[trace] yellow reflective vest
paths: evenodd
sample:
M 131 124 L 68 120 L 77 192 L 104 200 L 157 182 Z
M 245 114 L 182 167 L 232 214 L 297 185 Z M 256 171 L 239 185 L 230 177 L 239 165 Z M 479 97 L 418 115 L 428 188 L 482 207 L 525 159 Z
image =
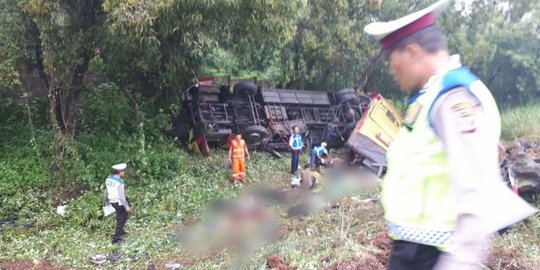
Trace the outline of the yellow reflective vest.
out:
M 457 87 L 462 87 L 467 89 L 479 99 L 485 109 L 489 110 L 497 107 L 492 98 L 486 98 L 481 95 L 475 95 L 474 88 L 481 82 L 465 67 L 460 67 L 442 75 L 436 82 L 432 82 L 430 86 L 410 101 L 407 113 L 404 118 L 403 124 L 397 136 L 390 146 L 387 152 L 388 170 L 383 182 L 382 200 L 388 229 L 392 238 L 439 247 L 444 250 L 450 247 L 452 236 L 456 226 L 457 218 L 456 203 L 454 198 L 447 155 L 443 144 L 432 127 L 430 121 L 430 114 L 433 106 L 439 97 Z

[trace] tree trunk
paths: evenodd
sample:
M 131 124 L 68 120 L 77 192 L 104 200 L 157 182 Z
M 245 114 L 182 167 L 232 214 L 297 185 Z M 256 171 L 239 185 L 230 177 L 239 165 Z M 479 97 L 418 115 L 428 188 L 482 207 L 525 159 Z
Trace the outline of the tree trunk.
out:
M 54 134 L 54 140 L 55 152 L 51 169 L 53 171 L 60 171 L 62 176 L 61 164 L 64 158 L 72 152 L 70 146 L 72 143 L 76 128 L 77 105 L 81 94 L 84 89 L 83 82 L 85 73 L 88 69 L 91 54 L 87 53 L 82 58 L 82 62 L 74 68 L 71 81 L 66 87 L 57 74 L 49 72 L 49 108 L 50 118 Z

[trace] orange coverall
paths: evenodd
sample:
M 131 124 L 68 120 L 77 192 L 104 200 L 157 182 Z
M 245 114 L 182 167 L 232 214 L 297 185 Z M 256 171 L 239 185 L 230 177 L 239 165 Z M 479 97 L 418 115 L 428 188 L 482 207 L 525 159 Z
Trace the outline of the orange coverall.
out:
M 229 156 L 232 162 L 232 169 L 233 183 L 236 184 L 238 180 L 245 182 L 246 175 L 245 164 L 245 155 L 248 154 L 249 155 L 245 141 L 242 139 L 238 140 L 234 139 L 230 143 L 230 147 Z

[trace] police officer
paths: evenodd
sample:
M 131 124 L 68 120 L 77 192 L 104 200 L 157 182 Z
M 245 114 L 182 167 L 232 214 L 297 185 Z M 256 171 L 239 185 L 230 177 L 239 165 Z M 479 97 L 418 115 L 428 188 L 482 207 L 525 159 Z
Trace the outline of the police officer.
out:
M 291 164 L 291 174 L 295 174 L 297 172 L 300 155 L 303 148 L 303 144 L 302 137 L 299 132 L 299 127 L 295 125 L 292 129 L 292 133 L 289 139 L 289 147 L 291 150 L 292 155 Z
M 122 236 L 126 234 L 124 226 L 128 218 L 128 214 L 131 210 L 125 196 L 125 184 L 121 177 L 125 176 L 124 175 L 124 170 L 128 166 L 124 163 L 112 165 L 113 170 L 113 174 L 106 178 L 105 201 L 105 205 L 112 205 L 116 212 L 116 223 L 115 232 L 112 238 L 112 244 L 119 243 L 122 241 Z
M 393 248 L 389 269 L 461 269 L 479 269 L 484 256 L 483 252 L 491 234 L 505 225 L 519 221 L 535 211 L 501 184 L 501 177 L 498 170 L 497 146 L 500 133 L 500 119 L 497 107 L 489 89 L 466 67 L 462 66 L 458 55 L 449 55 L 441 30 L 436 24 L 436 18 L 448 5 L 448 0 L 442 0 L 427 8 L 390 22 L 373 22 L 365 27 L 364 31 L 378 40 L 389 63 L 390 71 L 402 90 L 410 95 L 407 112 L 400 131 L 387 152 L 388 170 L 383 183 L 382 200 L 389 233 L 393 240 Z M 514 204 L 516 208 L 506 211 L 497 205 Z M 504 217 L 504 221 L 495 222 L 496 218 Z M 494 208 L 499 212 L 492 214 Z
M 328 158 L 327 142 L 323 142 L 318 146 L 316 146 L 310 150 L 310 159 L 308 164 L 307 164 L 310 168 L 314 166 L 314 164 L 318 170 L 319 166 L 323 164 L 322 159 L 324 157 Z

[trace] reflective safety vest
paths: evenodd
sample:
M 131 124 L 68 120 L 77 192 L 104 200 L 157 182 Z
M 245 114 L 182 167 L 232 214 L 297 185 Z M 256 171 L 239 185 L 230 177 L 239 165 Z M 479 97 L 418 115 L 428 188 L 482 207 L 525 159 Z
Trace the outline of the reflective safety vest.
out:
M 328 153 L 326 148 L 323 146 L 316 146 L 315 148 L 314 146 L 314 150 L 316 151 L 318 157 L 319 157 L 323 154 L 327 154 Z
M 413 121 L 406 116 L 404 122 L 397 136 L 390 146 L 387 152 L 388 168 L 387 173 L 383 181 L 382 200 L 389 233 L 392 238 L 434 246 L 444 250 L 450 248 L 452 236 L 456 226 L 457 218 L 456 202 L 454 198 L 447 155 L 442 142 L 435 132 L 430 122 L 431 109 L 439 97 L 457 87 L 462 87 L 469 90 L 481 103 L 484 111 L 491 119 L 494 132 L 500 132 L 500 121 L 497 107 L 488 89 L 465 67 L 461 67 L 444 74 L 436 81 L 431 83 L 425 91 L 409 104 L 408 116 L 412 110 L 414 117 Z
M 245 142 L 242 138 L 239 142 L 235 139 L 233 140 L 231 140 L 232 156 L 232 158 L 244 158 L 245 154 L 244 150 L 245 144 Z
M 299 134 L 293 134 L 291 135 L 290 144 L 292 144 L 292 149 L 297 150 L 302 149 L 303 144 L 301 135 Z
M 124 181 L 120 178 L 114 175 L 110 175 L 106 180 L 106 186 L 108 197 L 109 202 L 114 203 L 119 203 L 120 201 L 119 194 L 118 190 L 121 185 L 124 185 Z

